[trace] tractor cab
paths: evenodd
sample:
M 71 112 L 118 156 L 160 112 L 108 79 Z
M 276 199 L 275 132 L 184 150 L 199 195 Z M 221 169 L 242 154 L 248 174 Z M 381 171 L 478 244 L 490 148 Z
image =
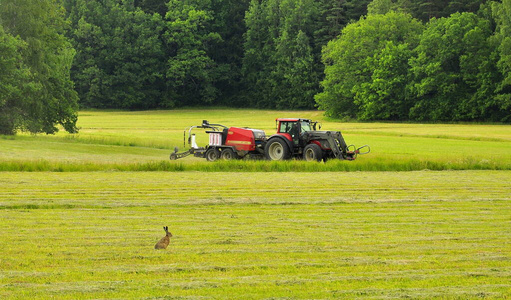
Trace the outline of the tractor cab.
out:
M 303 133 L 311 131 L 315 131 L 316 129 L 317 122 L 313 122 L 309 119 L 293 118 L 278 118 L 276 120 L 277 134 L 284 137 L 295 145 L 298 145 L 300 142 L 300 137 Z

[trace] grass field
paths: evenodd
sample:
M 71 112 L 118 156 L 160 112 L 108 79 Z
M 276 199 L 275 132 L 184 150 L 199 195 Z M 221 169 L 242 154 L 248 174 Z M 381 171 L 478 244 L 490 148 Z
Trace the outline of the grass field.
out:
M 55 136 L 21 134 L 15 137 L 0 137 L 0 170 L 9 171 L 34 170 L 60 171 L 101 170 L 177 170 L 228 171 L 229 167 L 213 168 L 203 159 L 190 157 L 174 162 L 168 160 L 170 152 L 177 146 L 183 149 L 183 130 L 188 126 L 201 124 L 203 119 L 229 126 L 249 127 L 263 129 L 269 135 L 275 133 L 275 117 L 303 117 L 321 121 L 323 130 L 341 130 L 348 144 L 362 145 L 369 144 L 372 150 L 371 154 L 364 156 L 353 162 L 332 162 L 333 166 L 326 164 L 309 171 L 357 171 L 361 170 L 378 171 L 470 169 L 511 170 L 511 125 L 420 124 L 366 123 L 344 123 L 327 119 L 316 111 L 304 111 L 298 112 L 247 110 L 187 110 L 130 112 L 108 111 L 85 111 L 80 113 L 79 121 L 80 133 L 76 135 L 61 132 Z M 207 144 L 207 135 L 198 135 L 200 145 Z M 268 170 L 264 165 L 248 168 Z M 300 166 L 304 171 L 311 166 Z M 239 165 L 232 168 L 240 172 Z M 280 168 L 269 168 L 276 172 Z M 285 172 L 290 168 L 283 166 Z
M 378 298 L 462 299 L 475 298 L 505 299 L 511 295 L 511 194 L 508 171 L 424 171 L 418 172 L 300 173 L 248 173 L 237 177 L 231 173 L 169 172 L 122 172 L 36 173 L 0 172 L 1 197 L 0 264 L 0 298 L 63 299 L 87 299 L 96 298 L 189 299 L 336 298 Z M 154 251 L 153 246 L 163 234 L 162 225 L 169 225 L 174 236 L 168 250 Z
M 370 123 L 343 123 L 324 118 L 320 112 L 293 112 L 217 109 L 137 112 L 85 111 L 80 113 L 78 136 L 61 132 L 55 136 L 20 134 L 14 137 L 0 135 L 0 299 L 403 299 L 510 299 L 511 293 L 511 125 Z M 246 161 L 208 163 L 203 159 L 189 157 L 175 162 L 167 161 L 173 146 L 183 147 L 183 128 L 208 120 L 215 123 L 264 129 L 268 135 L 274 132 L 274 118 L 295 116 L 320 120 L 325 130 L 341 130 L 348 143 L 371 146 L 373 152 L 352 162 L 332 160 L 326 163 Z M 163 225 L 169 225 L 174 236 L 168 250 L 156 251 L 153 246 L 164 234 Z

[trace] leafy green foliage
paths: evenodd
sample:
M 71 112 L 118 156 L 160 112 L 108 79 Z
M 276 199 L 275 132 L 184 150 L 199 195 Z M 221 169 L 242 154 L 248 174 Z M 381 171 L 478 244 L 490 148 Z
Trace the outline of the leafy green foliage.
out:
M 163 1 L 100 1 L 66 0 L 65 4 L 72 22 L 70 33 L 78 53 L 73 70 L 73 77 L 77 83 L 82 105 L 87 107 L 140 109 L 221 103 L 220 97 L 233 98 L 239 88 L 242 51 L 243 22 L 244 13 L 248 4 L 247 0 L 242 1 L 226 0 L 200 1 L 168 1 L 161 7 Z
M 191 1 L 171 0 L 168 4 L 169 11 L 166 16 L 167 28 L 164 37 L 168 57 L 166 74 L 169 93 L 169 104 L 192 105 L 211 103 L 216 99 L 218 92 L 214 84 L 218 64 L 208 55 L 210 45 L 221 42 L 221 37 L 218 33 L 211 30 L 211 26 L 213 18 L 210 8 L 210 1 Z
M 480 5 L 486 2 L 486 0 L 461 0 L 455 1 L 433 0 L 421 0 L 417 1 L 413 1 L 410 7 L 410 11 L 413 15 L 415 17 L 425 22 L 433 18 L 449 17 L 452 14 L 458 12 L 471 12 L 476 13 L 479 9 Z
M 346 15 L 347 22 L 358 21 L 363 15 L 364 17 L 367 13 L 367 7 L 371 0 L 345 0 L 345 3 L 343 3 L 344 10 Z
M 276 106 L 282 109 L 289 107 L 301 109 L 310 108 L 313 106 L 312 100 L 317 90 L 316 84 L 318 75 L 314 69 L 314 58 L 307 34 L 300 30 L 294 39 L 288 31 L 284 31 L 283 35 L 279 38 L 277 46 L 277 64 L 275 73 L 279 74 L 280 80 L 277 79 L 278 85 L 274 87 L 274 92 L 278 96 L 276 100 Z
M 63 30 L 66 26 L 63 9 L 57 1 L 49 0 L 39 0 L 35 1 L 23 0 L 1 0 L 0 7 L 0 36 L 2 40 L 0 64 L 4 67 L 0 72 L 1 79 L 0 86 L 2 93 L 0 97 L 0 132 L 13 134 L 19 129 L 36 133 L 42 132 L 48 134 L 58 132 L 57 124 L 62 125 L 68 132 L 76 132 L 77 95 L 73 88 L 69 72 L 75 52 L 63 34 Z
M 350 20 L 348 19 L 347 12 L 344 1 L 319 0 L 317 4 L 319 12 L 319 17 L 316 21 L 317 27 L 314 34 L 315 46 L 314 51 L 320 58 L 321 52 L 321 48 L 331 40 L 337 37 L 340 33 L 342 29 Z M 356 19 L 360 18 L 360 14 Z
M 413 4 L 408 0 L 373 0 L 368 6 L 368 14 L 385 14 L 391 11 L 398 11 L 408 13 L 413 13 Z
M 454 1 L 432 0 L 420 0 L 416 1 L 406 0 L 373 0 L 368 6 L 368 14 L 384 14 L 392 10 L 404 12 L 412 14 L 413 17 L 426 22 L 433 18 L 449 17 L 452 14 L 458 12 L 477 12 L 482 4 L 486 3 L 488 0 L 466 0 Z
M 242 64 L 244 53 L 243 43 L 246 30 L 245 19 L 245 13 L 248 9 L 251 0 L 214 0 L 212 6 L 213 20 L 212 29 L 219 34 L 221 38 L 221 42 L 215 44 L 210 47 L 208 55 L 215 61 L 218 67 L 215 74 L 214 83 L 219 95 L 215 98 L 215 104 L 234 106 L 244 106 L 243 99 L 240 95 L 243 89 L 242 82 Z
M 167 11 L 166 0 L 134 0 L 134 3 L 135 7 L 139 7 L 140 8 L 145 12 L 150 14 L 157 13 L 161 16 L 164 17 Z
M 392 0 L 373 0 L 368 6 L 368 14 L 385 14 L 392 10 L 395 6 Z
M 511 0 L 503 0 L 502 3 L 492 3 L 493 14 L 497 24 L 497 28 L 494 38 L 496 44 L 498 56 L 498 68 L 502 75 L 502 80 L 498 83 L 495 98 L 497 107 L 500 108 L 501 114 L 501 119 L 504 121 L 511 121 Z
M 495 87 L 494 83 L 496 76 L 494 64 L 491 55 L 492 50 L 488 41 L 492 32 L 488 22 L 471 13 L 457 13 L 448 18 L 434 19 L 430 22 L 421 37 L 420 45 L 415 49 L 416 56 L 409 61 L 414 78 L 410 86 L 412 97 L 416 99 L 414 105 L 410 111 L 410 118 L 418 120 L 439 120 L 443 121 L 456 120 L 474 120 L 491 118 L 493 116 L 486 114 L 491 112 L 492 98 Z
M 5 32 L 2 25 L 0 23 L 0 134 L 14 134 L 21 121 L 21 112 L 26 107 L 20 107 L 19 103 L 27 96 L 27 91 L 30 87 L 30 70 L 24 64 L 21 51 L 22 52 L 27 45 L 21 39 L 14 37 Z
M 322 82 L 323 92 L 315 96 L 320 108 L 325 109 L 328 115 L 333 116 L 356 117 L 363 119 L 400 119 L 407 108 L 404 91 L 408 78 L 408 60 L 411 56 L 411 51 L 418 42 L 418 37 L 422 29 L 422 25 L 407 14 L 391 12 L 385 15 L 371 15 L 347 26 L 343 29 L 342 34 L 338 39 L 332 41 L 324 48 L 323 59 L 325 66 L 325 78 Z
M 317 78 L 319 75 L 314 72 L 315 58 L 312 51 L 313 22 L 318 12 L 314 1 L 281 1 L 279 10 L 280 14 L 279 19 L 280 25 L 278 31 L 278 36 L 274 38 L 275 46 L 275 50 L 273 60 L 275 67 L 270 69 L 272 79 L 274 84 L 272 94 L 277 108 L 281 108 L 291 107 L 303 109 L 313 107 L 313 97 L 317 90 Z
M 318 105 L 330 115 L 370 120 L 476 120 L 511 121 L 511 100 L 509 16 L 511 11 L 509 0 L 494 2 L 483 0 L 450 1 L 434 0 L 344 0 L 183 0 L 62 0 L 65 13 L 56 0 L 20 1 L 7 0 L 2 3 L 2 64 L 2 119 L 4 132 L 13 132 L 18 128 L 40 132 L 53 132 L 57 129 L 49 123 L 62 124 L 73 132 L 72 107 L 76 107 L 76 96 L 65 70 L 72 64 L 71 73 L 81 106 L 99 108 L 144 109 L 218 105 L 288 109 L 310 109 Z M 50 111 L 60 111 L 60 117 L 37 122 Z M 64 30 L 72 41 L 73 51 L 62 35 Z M 45 96 L 45 101 L 32 101 L 35 96 Z M 53 47 L 58 50 L 50 55 L 42 55 Z M 470 15 L 451 14 L 457 12 L 478 12 Z M 24 109 L 15 108 L 22 102 L 26 104 Z M 17 13 L 32 11 L 19 18 Z M 15 26 L 19 20 L 23 20 L 22 26 Z
M 506 44 L 505 33 L 498 34 L 492 37 L 493 31 L 488 5 L 478 15 L 471 13 L 456 13 L 447 18 L 433 19 L 427 23 L 425 29 L 409 15 L 395 12 L 403 9 L 405 2 L 382 0 L 375 0 L 369 6 L 370 16 L 347 26 L 338 39 L 330 42 L 323 52 L 323 60 L 326 66 L 322 93 L 316 95 L 316 100 L 328 115 L 338 117 L 351 117 L 363 120 L 469 121 L 478 120 L 506 121 L 511 117 L 508 87 L 506 83 L 506 47 L 500 47 L 496 53 L 496 45 Z M 497 16 L 508 16 L 500 11 L 504 4 L 494 4 L 493 13 Z M 497 26 L 505 32 L 506 26 Z
M 273 0 L 259 1 L 253 0 L 246 15 L 246 21 L 247 27 L 243 65 L 243 74 L 250 104 L 257 107 L 278 108 L 312 108 L 314 104 L 313 96 L 318 92 L 318 84 L 322 74 L 322 68 L 320 64 L 320 54 L 321 48 L 329 39 L 339 35 L 338 31 L 348 20 L 343 10 L 344 2 L 301 0 L 303 1 L 285 0 Z
M 72 72 L 80 98 L 81 104 L 85 107 L 139 109 L 156 107 L 162 102 L 164 81 L 162 74 L 164 53 L 160 39 L 160 33 L 163 29 L 163 21 L 159 15 L 149 15 L 127 4 L 119 4 L 118 1 L 108 0 L 102 2 L 94 1 L 76 0 L 70 14 L 70 18 L 75 29 L 70 33 L 77 53 Z
M 385 46 L 379 52 L 374 54 L 373 57 L 367 59 L 368 68 L 373 70 L 371 77 L 368 82 L 362 83 L 353 87 L 355 94 L 355 104 L 357 104 L 360 110 L 357 116 L 362 120 L 399 120 L 406 116 L 411 104 L 406 97 L 405 87 L 409 80 L 408 69 L 408 60 L 412 56 L 412 52 L 410 48 L 416 42 L 397 44 L 392 40 L 387 42 Z

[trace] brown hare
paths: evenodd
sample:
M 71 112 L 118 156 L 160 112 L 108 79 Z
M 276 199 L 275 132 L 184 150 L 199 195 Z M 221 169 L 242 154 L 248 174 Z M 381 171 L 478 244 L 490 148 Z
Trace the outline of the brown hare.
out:
M 155 249 L 166 249 L 168 246 L 170 242 L 170 237 L 172 237 L 172 235 L 168 230 L 168 226 L 165 226 L 163 227 L 166 233 L 166 235 L 157 242 L 155 246 Z

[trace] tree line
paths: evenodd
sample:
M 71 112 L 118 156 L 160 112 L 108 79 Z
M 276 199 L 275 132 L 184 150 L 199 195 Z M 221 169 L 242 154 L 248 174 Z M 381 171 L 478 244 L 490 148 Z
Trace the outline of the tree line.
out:
M 511 1 L 460 0 L 454 1 L 434 0 L 94 0 L 0 0 L 0 133 L 12 133 L 19 129 L 35 132 L 55 133 L 57 123 L 72 132 L 76 130 L 76 112 L 78 108 L 149 109 L 215 105 L 243 107 L 289 109 L 324 109 L 329 116 L 373 120 L 464 121 L 511 121 Z
M 423 23 L 409 13 L 408 8 L 390 0 L 375 0 L 369 5 L 367 17 L 346 26 L 339 37 L 329 42 L 323 50 L 323 61 L 325 65 L 325 77 L 321 84 L 324 90 L 315 97 L 319 107 L 326 110 L 329 115 L 351 117 L 363 120 L 467 121 L 511 121 L 511 21 L 511 1 L 485 3 L 475 12 L 457 12 L 443 18 L 433 18 Z

